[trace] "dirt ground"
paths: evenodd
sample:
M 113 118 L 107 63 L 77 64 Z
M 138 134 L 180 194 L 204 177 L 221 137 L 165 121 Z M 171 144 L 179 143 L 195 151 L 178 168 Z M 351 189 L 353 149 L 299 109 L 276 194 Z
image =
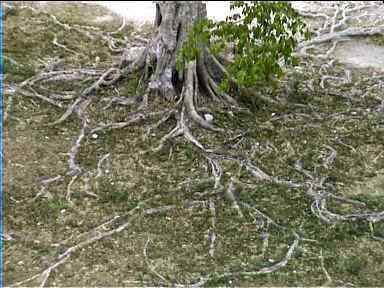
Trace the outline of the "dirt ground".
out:
M 54 71 L 85 68 L 104 72 L 121 54 L 111 52 L 103 35 L 91 31 L 115 31 L 121 26 L 121 18 L 102 7 L 95 5 L 60 3 L 33 10 L 26 8 L 14 9 L 5 15 L 4 79 L 5 87 L 4 111 L 5 178 L 4 185 L 4 280 L 6 286 L 20 285 L 30 287 L 40 285 L 47 274 L 38 275 L 58 260 L 67 249 L 127 223 L 121 231 L 75 249 L 68 259 L 50 272 L 46 286 L 153 286 L 190 283 L 206 275 L 210 277 L 205 286 L 382 286 L 384 282 L 384 221 L 351 220 L 326 223 L 311 211 L 313 200 L 304 186 L 291 187 L 284 182 L 254 180 L 245 167 L 229 160 L 222 163 L 225 169 L 224 180 L 235 178 L 242 185 L 235 185 L 238 203 L 248 203 L 241 218 L 228 199 L 213 190 L 214 181 L 207 161 L 195 147 L 183 139 L 172 142 L 158 152 L 140 153 L 155 146 L 176 122 L 170 119 L 149 132 L 151 121 L 144 120 L 138 125 L 96 132 L 84 140 L 79 152 L 78 162 L 95 176 L 90 183 L 84 178 L 74 179 L 68 174 L 68 153 L 79 133 L 79 121 L 73 117 L 58 125 L 47 125 L 58 119 L 66 109 L 21 92 L 15 86 L 44 69 Z M 242 104 L 252 112 L 232 111 L 206 103 L 216 125 L 231 131 L 226 134 L 209 133 L 194 126 L 193 133 L 206 147 L 215 147 L 234 157 L 245 155 L 267 173 L 282 180 L 303 183 L 321 179 L 336 197 L 328 199 L 328 209 L 338 214 L 379 212 L 384 211 L 384 71 L 374 67 L 358 68 L 336 61 L 331 73 L 335 77 L 341 77 L 347 69 L 351 71 L 350 82 L 323 87 L 318 64 L 302 60 L 297 68 L 286 75 L 288 86 L 262 89 L 256 92 L 276 101 L 268 102 L 263 97 L 240 95 Z M 95 102 L 89 106 L 90 125 L 124 121 L 132 110 L 128 105 L 105 105 L 112 96 L 134 97 L 140 75 L 131 75 L 126 81 L 99 91 Z M 53 81 L 37 94 L 49 91 L 51 95 L 64 91 L 75 94 L 91 84 L 96 78 L 88 77 L 69 82 Z M 137 28 L 129 23 L 113 36 L 123 43 L 139 35 L 144 38 L 150 37 L 150 27 Z M 296 232 L 301 238 L 286 265 L 272 273 L 246 273 L 272 266 L 284 259 L 295 241 Z M 75 29 L 65 29 L 53 19 L 52 14 L 61 22 L 94 34 L 92 39 Z M 167 104 L 159 101 L 151 104 L 154 111 L 163 111 Z M 383 36 L 374 36 L 368 39 L 383 48 Z M 44 180 L 61 175 L 59 180 L 43 186 Z M 68 185 L 71 181 L 71 201 L 68 201 Z M 40 276 L 24 283 L 19 283 L 35 275 Z M 68 104 L 74 100 L 70 98 L 62 103 Z M 156 115 L 154 123 L 164 115 Z

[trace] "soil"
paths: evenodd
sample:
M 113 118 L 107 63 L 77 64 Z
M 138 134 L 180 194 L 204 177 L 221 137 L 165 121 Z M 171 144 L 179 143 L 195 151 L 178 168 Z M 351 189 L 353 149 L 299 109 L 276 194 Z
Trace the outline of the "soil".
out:
M 193 206 L 187 209 L 181 203 L 187 199 L 199 201 L 213 190 L 214 181 L 207 162 L 195 147 L 183 139 L 172 142 L 159 152 L 141 154 L 154 147 L 176 122 L 172 118 L 147 134 L 148 122 L 122 129 L 100 131 L 86 139 L 79 153 L 79 162 L 91 172 L 102 170 L 102 176 L 92 183 L 92 190 L 97 197 L 84 193 L 86 184 L 83 178 L 73 183 L 71 203 L 65 198 L 71 177 L 67 175 L 68 152 L 79 132 L 79 122 L 73 117 L 57 126 L 50 126 L 65 110 L 33 97 L 25 97 L 12 88 L 55 62 L 55 70 L 81 68 L 106 70 L 120 55 L 111 52 L 101 36 L 90 40 L 81 33 L 66 31 L 45 12 L 70 25 L 92 26 L 105 31 L 114 31 L 121 26 L 121 17 L 98 5 L 67 3 L 40 6 L 35 12 L 29 9 L 15 9 L 5 17 L 4 78 L 5 90 L 4 105 L 7 118 L 4 123 L 5 166 L 4 197 L 4 285 L 10 286 L 41 272 L 54 263 L 59 254 L 77 243 L 85 233 L 117 216 L 122 217 L 144 200 L 143 208 L 177 206 L 177 208 L 154 215 L 133 218 L 127 229 L 77 250 L 67 261 L 52 272 L 46 282 L 46 286 L 159 286 L 163 278 L 171 283 L 189 283 L 204 275 L 220 275 L 231 271 L 233 275 L 212 277 L 204 286 L 319 286 L 329 282 L 331 286 L 381 286 L 384 281 L 384 222 L 342 221 L 331 224 L 322 221 L 311 212 L 312 199 L 303 187 L 294 188 L 267 181 L 255 181 L 244 168 L 230 161 L 224 161 L 225 180 L 235 176 L 244 185 L 235 187 L 238 201 L 248 203 L 287 229 L 278 228 L 255 213 L 248 212 L 242 219 L 228 200 L 218 197 L 213 200 L 215 207 L 215 253 L 213 257 L 209 254 L 213 215 L 210 206 Z M 227 129 L 231 134 L 210 133 L 194 126 L 193 133 L 206 147 L 217 147 L 231 155 L 239 153 L 248 157 L 268 174 L 279 178 L 302 183 L 312 180 L 295 169 L 297 163 L 317 179 L 324 179 L 338 196 L 366 203 L 364 207 L 335 199 L 329 201 L 328 208 L 340 214 L 384 210 L 384 108 L 383 88 L 384 46 L 381 35 L 338 44 L 335 65 L 326 73 L 342 79 L 346 70 L 350 71 L 350 81 L 328 82 L 323 89 L 319 65 L 302 59 L 299 66 L 287 73 L 285 86 L 261 90 L 257 92 L 277 101 L 267 102 L 263 98 L 243 96 L 241 103 L 253 112 L 231 111 L 207 103 L 215 126 Z M 98 100 L 88 108 L 92 124 L 124 121 L 132 108 L 122 105 L 112 105 L 107 108 L 104 99 L 120 96 L 134 98 L 140 75 L 131 75 L 127 81 L 98 91 Z M 294 239 L 292 230 L 298 231 L 303 238 L 286 266 L 270 274 L 240 275 L 238 271 L 253 271 L 276 263 L 285 256 Z M 85 78 L 80 81 L 50 83 L 50 91 L 81 91 L 95 80 Z M 149 37 L 148 31 L 129 23 L 115 37 L 133 39 L 134 35 Z M 48 185 L 42 194 L 41 180 L 65 174 L 62 180 Z M 168 105 L 160 101 L 151 104 L 153 109 L 160 111 Z M 30 287 L 41 285 L 41 277 L 22 285 Z M 53 44 L 54 34 L 58 39 L 67 49 Z

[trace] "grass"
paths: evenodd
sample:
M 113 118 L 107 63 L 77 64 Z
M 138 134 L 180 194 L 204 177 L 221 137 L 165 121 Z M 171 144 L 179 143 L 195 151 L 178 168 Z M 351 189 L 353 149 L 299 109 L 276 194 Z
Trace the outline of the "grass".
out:
M 5 243 L 5 283 L 9 285 L 37 273 L 59 253 L 51 244 L 69 239 L 67 245 L 74 243 L 72 238 L 92 229 L 116 215 L 122 215 L 144 200 L 151 199 L 146 207 L 177 204 L 186 199 L 195 199 L 197 193 L 212 192 L 213 184 L 206 161 L 193 146 L 180 139 L 158 153 L 139 155 L 140 151 L 156 146 L 159 140 L 175 123 L 171 119 L 148 137 L 142 137 L 147 123 L 124 129 L 99 133 L 96 139 L 88 138 L 80 150 L 79 163 L 95 173 L 99 158 L 108 153 L 112 154 L 105 167 L 110 171 L 91 186 L 100 198 L 87 197 L 83 192 L 83 180 L 73 184 L 73 205 L 65 200 L 66 187 L 71 177 L 47 187 L 51 197 L 30 201 L 40 190 L 37 179 L 43 176 L 66 175 L 67 151 L 77 136 L 79 124 L 73 117 L 58 126 L 51 127 L 44 125 L 55 120 L 63 111 L 35 99 L 28 99 L 14 93 L 11 118 L 5 125 L 5 141 L 7 152 L 7 171 L 5 187 L 5 228 L 16 240 Z M 192 132 L 208 147 L 219 147 L 227 153 L 247 155 L 266 172 L 283 179 L 306 180 L 292 167 L 299 160 L 305 169 L 327 180 L 339 194 L 366 202 L 368 209 L 383 211 L 384 134 L 382 117 L 374 111 L 379 103 L 379 90 L 364 98 L 346 98 L 354 88 L 363 89 L 373 84 L 364 70 L 353 71 L 354 85 L 345 85 L 338 92 L 340 96 L 330 95 L 319 88 L 317 76 L 306 70 L 302 80 L 315 79 L 315 91 L 308 94 L 299 84 L 292 93 L 284 96 L 282 90 L 263 91 L 264 95 L 279 100 L 277 105 L 246 98 L 243 102 L 253 106 L 254 114 L 236 113 L 231 117 L 222 107 L 211 106 L 215 124 L 233 130 L 233 135 L 213 134 L 194 128 Z M 115 236 L 101 240 L 76 253 L 52 275 L 48 282 L 49 286 L 157 286 L 158 280 L 148 269 L 142 252 L 147 239 L 151 239 L 147 251 L 150 264 L 167 279 L 185 282 L 198 278 L 201 274 L 246 271 L 267 266 L 283 257 L 293 238 L 290 233 L 270 227 L 269 246 L 263 255 L 260 235 L 265 227 L 256 225 L 248 213 L 245 220 L 239 219 L 227 201 L 216 199 L 216 253 L 213 258 L 208 255 L 209 244 L 206 235 L 211 226 L 209 208 L 177 209 L 156 216 L 140 217 L 126 230 Z M 368 223 L 361 221 L 331 225 L 321 222 L 310 211 L 311 200 L 302 188 L 290 189 L 283 185 L 260 182 L 254 189 L 237 187 L 240 200 L 250 203 L 280 224 L 297 231 L 304 237 L 314 241 L 302 241 L 287 266 L 273 274 L 241 277 L 212 278 L 206 286 L 318 286 L 327 282 L 320 264 L 319 251 L 323 251 L 324 265 L 336 285 L 341 281 L 359 286 L 380 286 L 384 281 L 384 243 L 372 239 Z M 51 23 L 44 13 L 34 14 L 26 9 L 6 17 L 5 54 L 22 66 L 6 63 L 5 80 L 7 84 L 25 80 L 41 68 L 38 59 L 63 58 L 65 68 L 92 63 L 96 54 L 86 53 L 92 48 L 101 59 L 99 68 L 107 67 L 113 58 L 102 41 L 87 42 L 81 35 L 65 33 Z M 89 25 L 83 21 L 87 16 L 97 17 L 110 14 L 100 7 L 76 4 L 57 4 L 44 8 L 64 22 Z M 104 103 L 96 100 L 88 109 L 93 124 L 110 121 L 124 121 L 131 108 L 119 105 L 103 111 Z M 243 183 L 253 181 L 247 172 L 236 164 L 225 162 L 225 180 L 236 174 Z M 60 33 L 67 46 L 79 52 L 79 57 L 52 46 L 50 32 Z M 120 84 L 116 87 L 123 96 L 133 96 L 139 78 L 135 76 Z M 246 138 L 235 147 L 222 144 L 243 131 L 247 131 Z M 357 207 L 330 201 L 330 208 L 346 213 Z M 334 164 L 327 169 L 323 164 L 330 152 L 329 145 L 338 152 Z M 88 83 L 67 85 L 59 83 L 51 89 L 83 89 Z M 113 20 L 111 25 L 89 21 L 101 29 L 115 29 L 121 22 Z M 375 235 L 384 237 L 383 223 L 374 223 Z M 114 89 L 105 89 L 97 96 L 101 98 L 115 95 Z M 154 103 L 152 108 L 161 110 L 165 103 Z M 21 31 L 29 25 L 28 34 Z
M 377 35 L 372 38 L 374 39 L 372 39 L 374 43 L 380 46 L 384 46 L 384 36 L 381 35 Z

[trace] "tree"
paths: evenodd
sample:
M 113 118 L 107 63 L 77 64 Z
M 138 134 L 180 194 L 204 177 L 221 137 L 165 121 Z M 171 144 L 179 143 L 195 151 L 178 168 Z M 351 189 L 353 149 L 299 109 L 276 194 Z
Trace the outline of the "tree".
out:
M 242 18 L 239 13 L 224 21 L 217 23 L 207 20 L 206 5 L 200 1 L 164 1 L 156 3 L 156 15 L 154 36 L 144 48 L 134 55 L 131 50 L 125 51 L 120 62 L 108 69 L 101 75 L 86 69 L 42 72 L 26 80 L 19 85 L 19 93 L 26 96 L 36 97 L 58 107 L 64 107 L 60 102 L 40 94 L 32 87 L 39 82 L 76 80 L 89 75 L 97 75 L 98 79 L 69 104 L 64 114 L 50 125 L 56 125 L 64 121 L 73 114 L 80 120 L 80 130 L 69 151 L 67 176 L 71 178 L 67 186 L 66 200 L 71 201 L 71 187 L 76 180 L 84 179 L 84 193 L 95 196 L 91 190 L 92 182 L 101 176 L 100 167 L 109 154 L 99 159 L 97 173 L 82 166 L 79 160 L 79 150 L 89 136 L 104 129 L 116 129 L 139 123 L 156 115 L 164 116 L 148 129 L 156 128 L 173 116 L 177 123 L 160 141 L 160 145 L 151 150 L 156 152 L 163 148 L 165 143 L 173 138 L 181 136 L 194 146 L 207 162 L 214 180 L 213 191 L 218 194 L 224 194 L 232 202 L 240 220 L 245 218 L 235 196 L 237 182 L 235 178 L 225 179 L 221 162 L 230 160 L 246 168 L 255 179 L 290 184 L 267 174 L 249 160 L 241 155 L 229 155 L 208 149 L 192 133 L 192 122 L 204 128 L 222 133 L 229 132 L 224 129 L 214 126 L 209 116 L 200 114 L 201 110 L 197 106 L 198 102 L 211 101 L 237 109 L 241 109 L 231 92 L 236 88 L 248 87 L 257 84 L 279 73 L 277 62 L 284 51 L 287 61 L 295 43 L 293 36 L 287 39 L 290 43 L 275 41 L 268 31 L 270 25 L 274 23 L 279 24 L 288 19 L 292 19 L 292 23 L 300 23 L 288 14 L 279 16 L 282 11 L 294 13 L 287 3 L 267 3 L 254 1 L 251 5 L 246 2 L 236 2 L 232 7 L 243 9 Z M 141 71 L 144 95 L 135 99 L 117 99 L 125 105 L 138 105 L 125 122 L 115 122 L 92 127 L 87 109 L 99 90 L 123 80 L 128 75 Z M 128 226 L 126 223 L 96 236 L 90 233 L 84 233 L 86 239 L 69 248 L 59 255 L 53 264 L 41 273 L 16 284 L 20 285 L 41 277 L 43 287 L 53 270 L 72 256 L 73 252 L 94 242 L 124 230 Z M 251 273 L 258 274 L 270 273 L 286 265 L 299 241 L 297 233 L 291 233 L 294 238 L 281 261 Z M 234 52 L 234 61 L 228 71 L 218 55 L 229 47 L 231 43 L 235 44 Z M 63 180 L 66 176 L 59 175 L 51 178 L 47 177 L 41 181 L 41 195 L 46 192 L 47 185 Z M 148 105 L 157 98 L 168 102 L 167 109 L 153 112 Z M 61 23 L 55 16 L 48 14 L 54 23 L 67 31 L 73 29 L 88 36 L 81 28 Z M 152 209 L 146 209 L 143 215 L 150 215 L 171 210 L 178 206 L 171 205 Z M 211 230 L 209 255 L 213 258 L 215 251 L 215 230 Z M 114 47 L 113 33 L 99 34 L 106 40 L 110 48 Z M 282 228 L 256 209 L 259 218 L 271 224 L 277 229 Z M 203 276 L 195 286 L 204 285 L 213 275 Z M 276 50 L 275 54 L 269 55 L 272 47 L 279 43 L 285 44 Z M 126 215 L 134 215 L 145 201 L 140 203 Z M 250 26 L 251 22 L 260 15 L 261 23 L 257 26 Z M 285 39 L 286 33 L 282 26 L 278 26 L 281 39 Z M 210 211 L 215 219 L 215 204 L 210 200 Z M 60 100 L 66 96 L 55 95 Z M 264 42 L 257 42 L 266 35 Z M 249 205 L 243 209 L 254 209 Z M 225 273 L 217 277 L 227 277 Z M 116 217 L 110 223 L 114 224 Z
M 228 94 L 230 86 L 245 88 L 270 81 L 272 76 L 281 76 L 282 72 L 279 62 L 282 58 L 287 64 L 292 61 L 291 55 L 297 42 L 297 34 L 304 33 L 305 26 L 295 11 L 285 2 L 236 1 L 231 4 L 231 9 L 242 9 L 241 13 L 235 13 L 224 21 L 217 23 L 207 20 L 206 5 L 200 1 L 158 1 L 156 5 L 155 34 L 151 42 L 143 52 L 134 64 L 135 69 L 145 69 L 148 88 L 143 101 L 146 106 L 148 99 L 148 95 L 159 96 L 170 101 L 181 99 L 190 118 L 201 126 L 208 129 L 218 131 L 213 125 L 198 113 L 195 106 L 198 97 L 208 97 L 212 100 L 236 107 L 237 101 Z M 229 72 L 218 59 L 218 54 L 228 48 L 228 43 L 234 44 L 234 60 Z
M 71 201 L 71 184 L 83 177 L 85 193 L 90 193 L 91 182 L 102 175 L 100 167 L 110 154 L 103 156 L 97 164 L 97 173 L 81 166 L 78 153 L 86 138 L 103 129 L 119 129 L 161 115 L 161 119 L 147 130 L 153 129 L 166 122 L 170 117 L 174 117 L 177 123 L 160 141 L 160 145 L 152 150 L 157 151 L 163 148 L 165 143 L 173 138 L 181 136 L 194 147 L 201 157 L 207 161 L 214 183 L 199 201 L 182 200 L 182 207 L 208 204 L 212 218 L 212 226 L 209 232 L 209 254 L 212 258 L 215 253 L 215 210 L 214 195 L 225 195 L 233 205 L 239 219 L 246 220 L 243 211 L 252 211 L 255 221 L 291 236 L 289 248 L 284 245 L 285 256 L 277 262 L 254 271 L 226 271 L 221 274 L 203 276 L 193 286 L 203 286 L 209 279 L 240 275 L 250 276 L 274 272 L 287 264 L 299 242 L 301 236 L 290 228 L 281 226 L 266 214 L 235 196 L 237 187 L 256 189 L 257 183 L 241 183 L 232 170 L 227 173 L 224 161 L 231 161 L 242 170 L 246 170 L 255 182 L 264 181 L 290 188 L 303 187 L 312 201 L 311 211 L 318 217 L 328 223 L 365 219 L 371 223 L 383 220 L 383 213 L 366 213 L 338 214 L 328 210 L 326 201 L 329 196 L 344 202 L 348 200 L 332 194 L 324 184 L 325 179 L 307 171 L 297 162 L 294 168 L 311 179 L 305 182 L 283 180 L 277 176 L 267 174 L 253 163 L 250 158 L 237 152 L 220 151 L 208 147 L 192 134 L 193 123 L 210 130 L 224 133 L 229 132 L 212 124 L 211 117 L 204 115 L 205 111 L 198 107 L 198 102 L 211 101 L 240 110 L 235 90 L 265 85 L 282 75 L 284 62 L 289 65 L 295 61 L 292 55 L 299 36 L 306 28 L 289 4 L 280 2 L 236 1 L 231 6 L 242 11 L 216 24 L 206 19 L 206 7 L 202 2 L 156 2 L 155 34 L 149 42 L 136 56 L 129 50 L 125 51 L 121 61 L 100 75 L 98 71 L 88 70 L 51 71 L 38 74 L 20 84 L 19 88 L 31 88 L 18 91 L 24 95 L 36 97 L 60 108 L 64 107 L 59 100 L 67 99 L 65 94 L 56 94 L 52 99 L 40 94 L 32 87 L 39 82 L 80 79 L 84 75 L 95 75 L 99 78 L 78 97 L 69 98 L 73 101 L 59 120 L 52 124 L 59 124 L 74 113 L 80 120 L 80 130 L 69 152 L 67 176 L 72 177 L 67 187 L 66 199 Z M 126 122 L 114 122 L 92 127 L 88 118 L 87 108 L 94 99 L 99 89 L 113 84 L 138 71 L 142 74 L 143 95 L 133 100 L 129 98 L 117 99 L 122 104 L 134 106 L 133 113 L 128 113 Z M 42 272 L 20 283 L 25 283 L 41 277 L 43 287 L 51 272 L 85 246 L 124 230 L 139 215 L 137 211 L 143 211 L 140 216 L 153 215 L 175 209 L 177 205 L 143 208 L 147 200 L 142 200 L 123 217 L 118 216 L 81 236 L 73 246 L 68 248 L 55 259 L 55 263 Z M 322 43 L 344 36 L 356 36 L 357 32 L 349 30 L 345 33 L 334 33 L 339 10 L 328 24 L 332 26 L 330 34 L 318 36 L 312 43 Z M 59 176 L 41 179 L 41 190 L 36 197 L 45 193 L 47 186 L 65 177 Z M 150 103 L 158 99 L 166 104 L 167 108 L 159 111 L 151 111 Z M 50 15 L 55 23 L 68 31 L 73 29 L 83 34 L 80 28 L 63 24 Z M 220 53 L 232 48 L 233 60 L 225 62 Z M 114 43 L 110 33 L 101 34 L 112 49 Z M 263 247 L 268 246 L 268 233 L 262 235 Z M 326 160 L 331 163 L 336 156 L 336 150 Z M 154 274 L 168 284 L 166 279 L 155 271 Z M 231 139 L 245 138 L 243 133 Z M 144 258 L 146 251 L 149 239 L 144 248 Z M 378 30 L 370 30 L 363 33 L 372 33 Z
M 253 1 L 240 1 L 231 3 L 231 8 L 242 9 L 241 14 L 237 13 L 218 23 L 207 20 L 206 5 L 200 1 L 158 1 L 156 5 L 155 31 L 152 40 L 136 57 L 131 57 L 129 49 L 123 56 L 118 66 L 110 68 L 92 85 L 83 91 L 81 95 L 54 124 L 64 122 L 74 111 L 82 120 L 84 132 L 88 129 L 85 111 L 96 91 L 102 86 L 114 84 L 125 76 L 138 71 L 143 72 L 142 82 L 146 84 L 138 111 L 146 110 L 150 98 L 160 98 L 173 102 L 177 101 L 177 107 L 169 115 L 177 114 L 178 124 L 170 133 L 163 138 L 157 150 L 163 147 L 164 143 L 170 139 L 182 135 L 192 140 L 199 148 L 203 147 L 189 132 L 187 121 L 191 120 L 204 128 L 223 133 L 223 129 L 214 126 L 211 121 L 211 117 L 202 117 L 196 106 L 197 101 L 206 99 L 239 109 L 236 99 L 228 93 L 230 87 L 244 88 L 268 82 L 274 77 L 282 75 L 281 61 L 292 62 L 292 53 L 297 41 L 298 34 L 303 34 L 305 26 L 297 14 L 288 3 Z M 215 55 L 231 45 L 235 44 L 234 60 L 228 71 Z M 75 163 L 73 154 L 70 166 L 72 171 L 82 171 Z M 135 117 L 132 121 L 148 117 L 149 113 Z M 21 85 L 22 87 L 30 83 L 29 79 Z M 91 130 L 105 129 L 109 125 Z

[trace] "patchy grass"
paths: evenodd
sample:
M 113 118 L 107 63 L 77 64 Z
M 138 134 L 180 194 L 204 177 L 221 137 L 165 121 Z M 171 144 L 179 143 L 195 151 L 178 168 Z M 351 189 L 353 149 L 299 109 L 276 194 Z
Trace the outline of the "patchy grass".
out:
M 62 60 L 56 69 L 65 67 L 67 68 L 92 67 L 96 66 L 103 67 L 108 67 L 112 62 L 114 58 L 109 51 L 107 44 L 101 37 L 95 36 L 90 38 L 76 29 L 80 26 L 90 27 L 101 31 L 108 31 L 112 32 L 118 29 L 121 24 L 113 13 L 97 5 L 66 3 L 51 5 L 45 5 L 43 9 L 39 9 L 35 11 L 27 8 L 23 9 L 17 9 L 15 13 L 11 13 L 6 17 L 4 40 L 7 44 L 4 48 L 4 71 L 8 78 L 6 80 L 10 82 L 20 82 L 30 77 L 43 68 L 45 64 L 55 61 Z M 71 18 L 70 23 L 74 28 L 67 32 L 48 15 L 55 10 L 55 16 L 61 23 L 66 24 Z M 128 23 L 121 32 L 120 38 L 129 36 L 133 29 L 133 24 Z M 112 17 L 110 21 L 103 21 L 99 23 L 93 23 L 88 19 L 95 19 L 103 15 Z M 71 53 L 53 44 L 56 35 L 58 43 L 63 45 L 75 52 Z M 115 36 L 119 39 L 119 34 Z
M 335 285 L 351 283 L 356 286 L 380 286 L 384 281 L 384 243 L 372 238 L 368 223 L 361 221 L 331 225 L 322 222 L 311 213 L 311 200 L 302 188 L 290 189 L 283 185 L 261 182 L 254 186 L 236 187 L 239 199 L 252 205 L 289 230 L 262 226 L 249 212 L 241 220 L 228 201 L 219 197 L 214 198 L 216 209 L 216 252 L 213 258 L 208 254 L 209 244 L 206 233 L 211 227 L 211 213 L 207 207 L 178 208 L 166 213 L 136 218 L 126 230 L 79 250 L 49 278 L 48 286 L 159 286 L 159 280 L 148 267 L 142 252 L 148 239 L 147 251 L 148 263 L 166 279 L 184 284 L 205 274 L 256 270 L 276 262 L 284 256 L 293 239 L 290 229 L 297 231 L 304 238 L 286 267 L 272 274 L 252 276 L 212 278 L 206 286 L 320 286 L 327 281 L 321 266 L 319 251 L 323 251 L 324 264 Z M 44 125 L 57 119 L 64 111 L 37 100 L 13 94 L 12 115 L 6 124 L 7 178 L 5 185 L 5 231 L 14 239 L 5 243 L 4 273 L 6 286 L 27 278 L 51 264 L 55 257 L 74 244 L 77 236 L 119 215 L 125 214 L 143 200 L 150 199 L 144 207 L 157 207 L 165 205 L 178 205 L 187 199 L 199 200 L 201 193 L 213 193 L 213 184 L 206 161 L 194 147 L 183 140 L 170 143 L 160 152 L 141 155 L 141 151 L 154 147 L 176 122 L 172 118 L 144 138 L 147 122 L 123 129 L 101 132 L 85 141 L 79 155 L 80 165 L 96 172 L 98 160 L 107 153 L 111 155 L 103 168 L 105 174 L 91 185 L 98 198 L 85 195 L 83 180 L 76 181 L 72 187 L 72 204 L 64 199 L 70 176 L 47 187 L 49 195 L 32 200 L 40 190 L 38 179 L 45 176 L 66 175 L 67 153 L 78 133 L 79 125 L 74 117 L 54 127 Z M 247 155 L 266 172 L 277 177 L 301 182 L 307 180 L 292 167 L 299 161 L 304 168 L 333 186 L 339 194 L 365 202 L 370 210 L 380 211 L 384 209 L 383 175 L 384 163 L 384 121 L 375 109 L 380 103 L 380 91 L 373 90 L 364 97 L 347 97 L 374 85 L 367 71 L 357 70 L 352 73 L 356 84 L 346 85 L 333 92 L 320 89 L 318 76 L 306 70 L 302 80 L 314 79 L 314 91 L 307 92 L 298 83 L 289 94 L 276 89 L 263 94 L 276 100 L 278 105 L 261 101 L 243 101 L 253 106 L 254 114 L 233 112 L 232 116 L 222 107 L 211 106 L 216 126 L 231 129 L 229 134 L 215 134 L 193 128 L 193 132 L 203 144 L 234 155 Z M 63 69 L 92 64 L 97 55 L 100 59 L 99 68 L 108 67 L 113 58 L 101 39 L 89 41 L 76 33 L 67 33 L 52 23 L 45 13 L 34 13 L 26 9 L 6 17 L 5 55 L 19 64 L 5 63 L 5 84 L 23 81 L 41 69 L 38 59 L 63 58 Z M 111 14 L 100 7 L 80 4 L 55 4 L 44 9 L 50 13 L 54 13 L 60 21 L 114 30 L 121 23 L 115 20 L 110 26 L 87 19 Z M 104 111 L 105 102 L 95 101 L 89 108 L 92 125 L 103 122 L 124 121 L 131 107 L 115 105 Z M 254 183 L 246 170 L 228 161 L 225 165 L 225 181 L 235 174 L 242 183 Z M 136 76 L 115 86 L 122 96 L 134 96 L 138 81 Z M 58 33 L 68 47 L 78 52 L 79 57 L 52 45 L 52 33 Z M 357 207 L 330 201 L 331 208 L 340 213 L 353 211 Z M 59 83 L 51 89 L 84 89 L 89 81 L 69 87 Z M 328 167 L 323 164 L 331 151 L 330 146 L 337 152 L 334 163 Z M 374 223 L 375 236 L 384 237 L 383 223 Z M 115 89 L 106 89 L 98 93 L 99 98 L 115 96 Z M 264 250 L 262 236 L 268 230 L 269 246 Z M 163 110 L 165 103 L 153 103 L 153 109 Z M 244 137 L 229 140 L 246 130 Z M 297 83 L 299 75 L 293 75 Z M 63 241 L 62 245 L 52 246 Z
M 382 35 L 377 35 L 373 37 L 372 36 L 372 41 L 376 44 L 382 46 L 384 46 L 384 36 Z

